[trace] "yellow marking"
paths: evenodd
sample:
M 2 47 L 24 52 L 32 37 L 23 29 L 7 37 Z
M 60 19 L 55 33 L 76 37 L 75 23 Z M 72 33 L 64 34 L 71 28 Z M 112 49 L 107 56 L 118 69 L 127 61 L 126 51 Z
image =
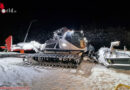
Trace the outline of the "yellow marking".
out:
M 130 86 L 123 84 L 118 84 L 115 88 L 114 90 L 118 90 L 119 88 L 119 87 L 123 86 L 129 89 L 130 89 Z

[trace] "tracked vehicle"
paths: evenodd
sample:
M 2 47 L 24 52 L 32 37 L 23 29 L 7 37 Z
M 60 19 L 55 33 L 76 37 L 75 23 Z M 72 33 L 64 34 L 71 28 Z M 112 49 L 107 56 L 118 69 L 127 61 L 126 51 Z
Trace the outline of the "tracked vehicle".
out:
M 30 63 L 38 62 L 39 63 L 43 65 L 52 66 L 69 67 L 77 67 L 80 63 L 82 61 L 82 57 L 83 53 L 87 51 L 86 45 L 87 41 L 87 40 L 84 36 L 84 35 L 83 31 L 78 31 L 70 30 L 66 28 L 63 28 L 56 30 L 53 35 L 53 38 L 49 40 L 46 41 L 45 44 L 41 45 L 41 47 L 38 53 L 32 54 L 27 54 L 25 58 L 25 62 L 26 60 Z

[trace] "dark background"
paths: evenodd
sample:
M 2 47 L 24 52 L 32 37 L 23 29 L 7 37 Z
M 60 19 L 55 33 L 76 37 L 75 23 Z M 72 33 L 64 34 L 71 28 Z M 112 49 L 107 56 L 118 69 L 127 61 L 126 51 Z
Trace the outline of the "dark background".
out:
M 77 29 L 75 30 L 83 29 L 85 33 L 85 35 L 93 45 L 97 48 L 101 47 L 102 46 L 109 46 L 111 41 L 120 40 L 122 48 L 125 44 L 129 49 L 129 44 L 130 20 L 130 16 L 129 3 L 127 2 L 123 2 L 117 1 L 119 2 L 101 1 L 102 2 L 96 1 L 85 1 L 87 2 L 79 1 L 71 1 L 73 2 L 67 1 L 50 1 L 46 2 L 42 0 L 37 0 L 33 1 L 31 0 L 27 2 L 27 1 L 20 0 L 22 1 L 16 0 L 18 1 L 10 0 L 0 0 L 0 2 L 4 3 L 5 7 L 5 9 L 9 8 L 13 8 L 18 12 L 16 13 L 11 13 L 1 14 L 0 12 L 0 45 L 4 45 L 4 41 L 9 35 L 13 35 L 14 41 L 12 42 L 16 43 L 21 42 L 23 41 L 28 27 L 31 21 L 35 19 L 39 21 L 33 23 L 31 27 L 27 41 L 34 40 L 36 40 L 42 43 L 46 40 L 53 36 L 52 35 L 53 31 L 62 27 L 67 27 L 71 29 Z

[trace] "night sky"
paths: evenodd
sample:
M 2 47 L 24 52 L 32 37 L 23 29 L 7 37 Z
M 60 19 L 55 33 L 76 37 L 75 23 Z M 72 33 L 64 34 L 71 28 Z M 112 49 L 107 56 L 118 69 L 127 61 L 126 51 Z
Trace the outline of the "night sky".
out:
M 129 31 L 130 27 L 130 14 L 129 5 L 123 2 L 106 2 L 108 1 L 102 2 L 96 2 L 91 0 L 91 3 L 90 1 L 84 2 L 79 1 L 81 2 L 72 1 L 74 2 L 66 1 L 55 2 L 53 1 L 47 2 L 43 2 L 43 0 L 36 0 L 34 1 L 30 0 L 26 1 L 20 0 L 22 1 L 16 0 L 18 1 L 8 0 L 0 0 L 0 2 L 4 3 L 6 9 L 8 8 L 12 8 L 16 10 L 18 12 L 14 13 L 10 13 L 2 14 L 0 12 L 0 36 L 1 40 L 0 44 L 3 44 L 4 42 L 3 40 L 8 36 L 12 34 L 16 41 L 22 41 L 24 38 L 25 34 L 30 22 L 31 21 L 36 19 L 38 21 L 34 23 L 33 23 L 31 28 L 30 31 L 30 39 L 33 34 L 33 33 L 38 34 L 35 36 L 39 36 L 43 31 L 44 33 L 46 32 L 50 33 L 55 30 L 64 26 L 65 26 L 72 29 L 79 29 L 81 26 L 82 25 L 94 26 L 98 28 L 117 27 L 126 27 Z

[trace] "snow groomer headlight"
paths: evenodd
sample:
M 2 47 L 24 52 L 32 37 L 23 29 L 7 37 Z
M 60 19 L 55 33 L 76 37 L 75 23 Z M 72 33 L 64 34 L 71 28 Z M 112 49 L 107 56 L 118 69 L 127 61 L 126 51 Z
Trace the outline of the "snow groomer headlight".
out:
M 68 45 L 66 43 L 62 43 L 62 46 L 65 47 Z

